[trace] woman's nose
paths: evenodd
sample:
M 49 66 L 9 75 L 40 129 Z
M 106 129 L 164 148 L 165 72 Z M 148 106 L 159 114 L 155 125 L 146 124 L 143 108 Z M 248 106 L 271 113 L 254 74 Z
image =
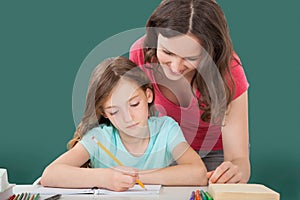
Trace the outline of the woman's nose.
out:
M 176 73 L 180 73 L 184 67 L 183 66 L 183 60 L 182 58 L 178 56 L 174 56 L 171 61 L 171 63 L 170 67 L 172 72 Z

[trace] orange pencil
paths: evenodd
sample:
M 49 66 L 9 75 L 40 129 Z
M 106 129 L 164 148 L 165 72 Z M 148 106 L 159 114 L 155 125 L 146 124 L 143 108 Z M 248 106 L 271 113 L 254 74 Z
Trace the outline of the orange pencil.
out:
M 100 142 L 93 136 L 92 138 L 104 152 L 108 154 L 119 166 L 123 166 L 123 165 L 110 151 Z M 147 190 L 142 182 L 138 179 L 136 181 L 143 189 Z
M 17 194 L 14 198 L 13 200 L 17 200 L 19 198 L 20 194 Z
M 198 190 L 196 190 L 195 195 L 196 199 L 195 197 L 195 200 L 201 200 L 200 191 Z

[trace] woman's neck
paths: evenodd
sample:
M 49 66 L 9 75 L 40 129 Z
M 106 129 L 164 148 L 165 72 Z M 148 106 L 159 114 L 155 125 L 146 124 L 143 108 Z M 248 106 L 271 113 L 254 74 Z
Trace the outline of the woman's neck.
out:
M 165 76 L 163 71 L 158 71 L 159 74 L 154 74 L 157 83 L 161 93 L 168 99 L 175 104 L 180 106 L 183 107 L 187 107 L 190 105 L 191 101 L 194 96 L 193 92 L 195 89 L 193 88 L 192 90 L 191 85 L 192 79 L 196 71 L 192 71 L 181 78 L 177 80 L 171 80 L 169 79 Z

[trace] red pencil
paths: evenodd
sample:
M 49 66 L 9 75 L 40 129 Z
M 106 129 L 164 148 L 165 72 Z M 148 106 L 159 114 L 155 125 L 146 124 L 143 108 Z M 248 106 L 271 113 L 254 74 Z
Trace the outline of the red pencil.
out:
M 10 196 L 8 200 L 13 200 L 16 195 L 14 194 L 11 196 Z

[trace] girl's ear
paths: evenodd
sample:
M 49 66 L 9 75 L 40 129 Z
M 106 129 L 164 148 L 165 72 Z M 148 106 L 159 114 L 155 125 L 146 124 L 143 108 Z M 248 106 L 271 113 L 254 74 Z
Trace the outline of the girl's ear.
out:
M 147 102 L 150 103 L 152 103 L 153 99 L 153 93 L 151 89 L 147 88 L 146 91 Z
M 100 110 L 100 114 L 105 118 L 107 118 L 107 116 L 103 110 L 101 108 Z

